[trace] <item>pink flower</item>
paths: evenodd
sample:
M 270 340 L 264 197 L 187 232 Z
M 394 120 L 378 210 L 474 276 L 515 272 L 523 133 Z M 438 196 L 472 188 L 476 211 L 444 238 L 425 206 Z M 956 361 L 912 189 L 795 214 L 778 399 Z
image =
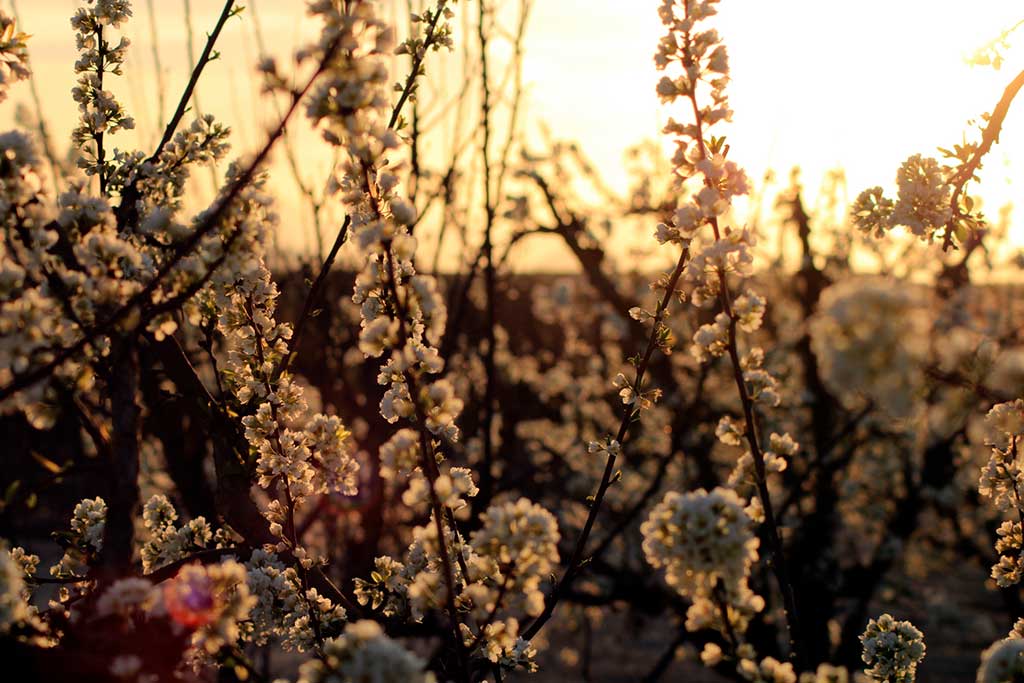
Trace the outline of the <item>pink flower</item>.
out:
M 195 564 L 183 567 L 174 579 L 165 585 L 163 591 L 164 602 L 168 613 L 174 621 L 188 628 L 197 628 L 211 622 L 217 615 L 220 609 L 219 601 L 215 592 L 212 580 L 202 565 Z

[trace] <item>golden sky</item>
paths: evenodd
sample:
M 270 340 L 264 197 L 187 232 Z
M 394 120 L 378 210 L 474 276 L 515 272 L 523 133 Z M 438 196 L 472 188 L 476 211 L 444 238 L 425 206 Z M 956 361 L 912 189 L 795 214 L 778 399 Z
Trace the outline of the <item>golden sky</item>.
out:
M 802 165 L 804 182 L 811 193 L 828 169 L 845 168 L 852 194 L 869 185 L 891 186 L 898 164 L 909 155 L 959 142 L 967 120 L 993 108 L 1007 82 L 1024 66 L 1024 46 L 1008 52 L 1003 70 L 967 66 L 963 57 L 1024 17 L 1024 6 L 1012 0 L 872 0 L 723 0 L 717 24 L 732 55 L 733 81 L 730 89 L 735 118 L 728 131 L 734 157 L 756 181 L 770 167 L 785 175 L 791 166 Z M 640 140 L 657 138 L 660 125 L 669 114 L 657 105 L 652 54 L 661 30 L 657 17 L 657 0 L 535 0 L 527 36 L 524 74 L 528 96 L 524 123 L 527 133 L 546 123 L 556 138 L 578 140 L 614 188 L 624 189 L 623 151 Z M 251 12 L 229 24 L 219 45 L 224 57 L 210 66 L 200 91 L 202 107 L 233 125 L 238 149 L 252 149 L 275 116 L 273 108 L 259 101 L 252 67 L 259 57 Z M 75 48 L 68 21 L 76 0 L 16 0 L 23 29 L 33 35 L 30 48 L 43 106 L 57 142 L 66 142 L 76 114 L 69 97 Z M 122 99 L 139 123 L 139 138 L 148 146 L 156 136 L 156 86 L 147 1 L 135 0 L 135 17 L 126 31 L 133 41 Z M 1024 101 L 1012 107 L 1001 141 L 987 161 L 982 192 L 990 216 L 1006 201 L 1019 201 L 1021 161 L 1024 156 Z M 188 74 L 183 0 L 152 0 L 171 108 Z M 299 0 L 252 0 L 266 45 L 284 59 L 313 29 Z M 317 149 L 315 137 L 296 132 L 304 168 L 311 180 L 325 176 L 329 159 Z M 198 50 L 221 8 L 221 0 L 190 0 Z M 10 125 L 16 102 L 28 102 L 28 90 L 22 84 L 0 111 L 4 125 Z M 290 191 L 279 191 L 285 223 L 302 213 Z M 281 239 L 286 245 L 308 247 L 309 231 L 291 229 Z M 1024 223 L 1018 222 L 1012 237 L 1024 245 Z M 458 3 L 455 12 L 476 11 L 475 4 Z M 429 58 L 436 64 L 447 57 L 440 53 Z M 441 82 L 448 87 L 459 85 L 450 79 Z

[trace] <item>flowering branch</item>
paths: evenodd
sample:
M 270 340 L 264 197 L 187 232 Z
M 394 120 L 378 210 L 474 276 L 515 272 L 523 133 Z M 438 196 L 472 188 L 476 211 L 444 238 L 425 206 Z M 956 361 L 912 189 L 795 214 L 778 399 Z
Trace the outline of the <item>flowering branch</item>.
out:
M 21 374 L 16 374 L 8 384 L 0 388 L 0 402 L 50 375 L 65 362 L 81 352 L 98 337 L 109 334 L 114 331 L 121 322 L 136 312 L 147 310 L 153 295 L 168 276 L 182 260 L 196 249 L 206 236 L 216 229 L 231 205 L 254 178 L 276 142 L 283 134 L 289 120 L 298 108 L 300 103 L 325 70 L 328 63 L 340 46 L 340 41 L 336 41 L 330 45 L 324 58 L 314 73 L 300 90 L 293 92 L 291 104 L 260 150 L 186 239 L 176 246 L 173 252 L 146 284 L 122 306 L 94 325 L 84 330 L 76 342 L 68 346 L 53 351 L 53 357 L 47 362 Z M 149 318 L 144 318 L 140 324 L 145 324 Z
M 606 461 L 601 480 L 591 502 L 588 516 L 577 538 L 572 553 L 561 578 L 546 598 L 544 610 L 523 633 L 525 638 L 532 639 L 551 617 L 557 604 L 582 568 L 587 543 L 607 491 L 613 481 L 616 460 L 628 435 L 630 425 L 638 419 L 645 403 L 651 399 L 644 399 L 643 380 L 656 348 L 664 349 L 667 327 L 662 323 L 672 298 L 677 295 L 676 287 L 689 259 L 689 249 L 683 248 L 675 267 L 664 283 L 664 293 L 653 316 L 653 324 L 644 353 L 635 365 L 636 373 L 633 382 L 623 389 L 623 415 L 614 439 L 605 446 Z
M 955 249 L 954 236 L 957 232 L 956 226 L 964 217 L 961 198 L 968 182 L 975 178 L 976 172 L 980 169 L 982 159 L 998 140 L 1002 127 L 1011 104 L 1024 85 L 1024 71 L 1021 71 L 1008 85 L 992 113 L 982 133 L 982 140 L 967 160 L 957 169 L 950 182 L 953 188 L 950 200 L 950 208 L 951 214 L 946 226 L 943 239 L 943 250 Z

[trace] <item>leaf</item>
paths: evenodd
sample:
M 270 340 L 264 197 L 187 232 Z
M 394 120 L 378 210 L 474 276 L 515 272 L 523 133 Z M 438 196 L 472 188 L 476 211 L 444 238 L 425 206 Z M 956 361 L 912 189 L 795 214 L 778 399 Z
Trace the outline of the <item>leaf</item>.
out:
M 32 457 L 43 467 L 51 473 L 56 474 L 60 472 L 62 468 L 58 464 L 35 451 L 31 451 Z
M 5 504 L 9 504 L 20 487 L 21 485 L 21 480 L 15 480 L 9 484 L 5 491 L 3 500 Z

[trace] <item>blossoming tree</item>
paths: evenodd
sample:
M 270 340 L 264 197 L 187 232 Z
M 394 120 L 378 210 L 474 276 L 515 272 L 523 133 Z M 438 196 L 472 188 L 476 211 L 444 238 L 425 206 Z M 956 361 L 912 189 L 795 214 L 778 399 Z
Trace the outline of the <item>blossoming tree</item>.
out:
M 135 122 L 111 90 L 131 52 L 122 27 L 133 16 L 128 0 L 87 0 L 71 19 L 78 49 L 73 168 L 56 196 L 58 163 L 25 130 L 0 134 L 0 407 L 15 450 L 49 477 L 10 481 L 0 512 L 0 646 L 16 670 L 53 681 L 70 671 L 88 681 L 254 680 L 343 681 L 501 681 L 552 664 L 544 648 L 583 635 L 583 679 L 592 680 L 593 629 L 619 612 L 659 617 L 657 652 L 628 651 L 638 680 L 657 681 L 688 653 L 722 677 L 753 682 L 914 681 L 925 657 L 924 635 L 912 623 L 878 611 L 893 578 L 953 557 L 990 563 L 1012 631 L 982 652 L 978 681 L 1015 681 L 1024 675 L 1020 439 L 1024 434 L 1020 337 L 1013 302 L 970 282 L 995 231 L 965 190 L 994 142 L 1021 77 L 1012 82 L 977 144 L 957 147 L 944 163 L 916 154 L 899 169 L 897 200 L 875 187 L 858 196 L 847 220 L 825 229 L 805 212 L 797 182 L 779 199 L 783 231 L 795 226 L 802 260 L 794 273 L 773 265 L 757 241 L 765 229 L 738 221 L 734 203 L 753 188 L 721 131 L 730 118 L 728 50 L 714 27 L 717 0 L 661 0 L 657 97 L 674 112 L 664 131 L 676 147 L 670 163 L 642 176 L 631 196 L 592 210 L 573 194 L 573 173 L 601 187 L 598 175 L 572 145 L 533 155 L 514 134 L 519 90 L 513 89 L 511 131 L 497 156 L 495 111 L 509 84 L 489 72 L 498 3 L 437 0 L 410 17 L 414 30 L 403 41 L 373 0 L 315 0 L 308 5 L 322 30 L 286 70 L 268 58 L 257 67 L 281 117 L 255 153 L 231 162 L 212 204 L 195 213 L 184 202 L 191 172 L 228 156 L 229 129 L 210 115 L 189 119 L 189 103 L 222 29 L 242 8 L 227 0 L 156 149 L 127 151 L 113 145 Z M 326 196 L 344 209 L 331 248 L 302 287 L 271 271 L 268 241 L 277 223 L 266 161 L 301 111 L 336 157 Z M 480 173 L 467 175 L 456 151 L 448 170 L 433 171 L 419 155 L 418 91 L 454 40 L 453 13 L 476 9 L 477 41 Z M 424 262 L 422 217 L 436 201 L 475 253 L 464 272 L 444 278 Z M 595 223 L 650 219 L 651 252 L 672 266 L 652 279 L 615 262 Z M 516 279 L 506 259 L 517 244 L 541 234 L 561 240 L 579 261 L 578 277 Z M 0 99 L 30 75 L 26 36 L 0 12 Z M 62 486 L 83 493 L 48 543 L 29 533 L 26 513 Z M 357 255 L 355 272 L 331 272 L 344 245 Z M 521 0 L 512 53 L 518 55 L 530 1 Z M 870 277 L 854 269 L 854 251 L 877 259 Z M 396 75 L 388 68 L 397 53 L 409 69 Z

